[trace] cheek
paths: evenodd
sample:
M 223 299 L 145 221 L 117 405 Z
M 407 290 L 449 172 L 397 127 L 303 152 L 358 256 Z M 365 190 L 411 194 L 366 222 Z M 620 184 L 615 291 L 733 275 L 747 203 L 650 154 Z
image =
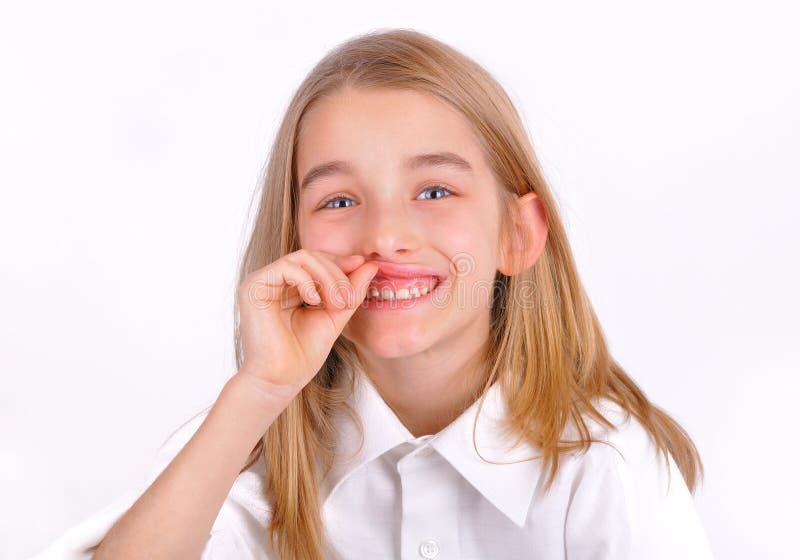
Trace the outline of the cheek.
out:
M 455 261 L 464 260 L 472 271 L 481 270 L 493 266 L 497 245 L 495 237 L 497 234 L 490 225 L 486 225 L 486 220 L 482 220 L 473 216 L 468 217 L 460 216 L 441 216 L 436 220 L 429 223 L 429 230 L 432 235 L 433 243 L 444 251 Z
M 306 249 L 323 251 L 339 255 L 344 248 L 352 246 L 351 234 L 348 228 L 334 226 L 318 221 L 306 221 L 308 222 L 298 224 L 298 231 L 300 247 Z

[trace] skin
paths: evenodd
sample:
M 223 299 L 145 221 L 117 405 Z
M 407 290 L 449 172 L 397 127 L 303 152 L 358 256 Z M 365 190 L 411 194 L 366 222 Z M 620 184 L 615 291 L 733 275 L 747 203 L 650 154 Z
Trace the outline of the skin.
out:
M 532 191 L 517 199 L 514 239 L 500 243 L 500 187 L 465 117 L 430 93 L 395 89 L 346 89 L 319 101 L 304 118 L 298 139 L 297 170 L 299 181 L 316 165 L 333 160 L 349 161 L 356 173 L 323 177 L 300 192 L 297 221 L 300 245 L 307 249 L 429 267 L 449 276 L 441 296 L 418 308 L 374 313 L 360 306 L 341 333 L 358 347 L 365 370 L 387 404 L 415 437 L 439 432 L 462 413 L 485 381 L 486 374 L 478 360 L 490 333 L 491 290 L 496 270 L 511 275 L 510 251 L 518 251 L 522 269 L 532 265 L 543 249 L 547 232 L 545 212 L 540 200 Z M 407 172 L 402 164 L 411 155 L 437 151 L 453 152 L 470 162 L 472 172 L 446 167 L 426 167 Z M 322 208 L 326 200 L 338 194 L 345 197 Z

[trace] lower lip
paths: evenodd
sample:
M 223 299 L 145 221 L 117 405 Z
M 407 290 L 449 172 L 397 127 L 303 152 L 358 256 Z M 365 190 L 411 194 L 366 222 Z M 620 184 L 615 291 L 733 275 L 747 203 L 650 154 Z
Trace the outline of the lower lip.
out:
M 374 300 L 365 298 L 360 306 L 362 308 L 369 311 L 384 312 L 403 312 L 418 308 L 429 303 L 432 299 L 434 294 L 437 294 L 443 287 L 445 280 L 439 280 L 433 289 L 423 296 L 409 299 Z

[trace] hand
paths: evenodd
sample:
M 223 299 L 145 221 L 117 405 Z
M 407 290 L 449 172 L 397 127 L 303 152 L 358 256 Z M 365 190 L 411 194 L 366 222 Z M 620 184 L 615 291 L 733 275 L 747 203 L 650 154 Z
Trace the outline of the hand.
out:
M 351 317 L 365 298 L 370 281 L 378 271 L 378 265 L 372 262 L 366 263 L 361 255 L 340 256 L 320 251 L 301 249 L 278 259 L 266 266 L 249 274 L 239 287 L 237 295 L 240 313 L 240 327 L 244 357 L 240 372 L 254 377 L 268 387 L 298 392 L 313 378 L 322 366 L 336 340 Z M 335 298 L 339 291 L 346 295 L 344 304 Z

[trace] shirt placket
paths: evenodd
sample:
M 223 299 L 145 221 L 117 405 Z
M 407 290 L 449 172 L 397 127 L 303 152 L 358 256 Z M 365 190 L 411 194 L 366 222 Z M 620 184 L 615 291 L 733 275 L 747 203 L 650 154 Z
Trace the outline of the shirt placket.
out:
M 458 534 L 458 502 L 457 485 L 450 483 L 453 472 L 447 472 L 451 467 L 430 445 L 424 444 L 417 449 L 411 452 L 398 461 L 397 467 L 401 482 L 402 496 L 401 536 L 400 543 L 402 560 L 443 560 L 460 558 Z

